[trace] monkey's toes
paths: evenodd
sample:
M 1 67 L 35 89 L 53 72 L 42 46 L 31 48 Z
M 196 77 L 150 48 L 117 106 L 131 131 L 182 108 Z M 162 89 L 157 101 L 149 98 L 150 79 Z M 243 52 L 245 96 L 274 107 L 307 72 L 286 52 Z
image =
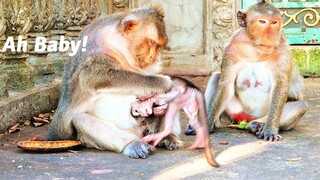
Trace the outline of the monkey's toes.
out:
M 140 158 L 144 159 L 148 157 L 148 155 L 153 153 L 157 149 L 151 145 L 147 144 L 142 141 L 138 140 L 136 140 L 127 145 L 124 151 L 124 154 L 128 155 L 130 158 L 134 158 L 136 159 Z
M 185 132 L 185 135 L 196 135 L 196 134 L 195 130 L 191 129 L 193 128 L 188 124 Z
M 175 150 L 180 148 L 182 145 L 180 140 L 173 135 L 170 135 L 166 137 L 166 138 L 159 142 L 158 147 L 161 147 L 171 151 L 171 150 Z
M 281 141 L 282 140 L 282 136 L 278 134 L 274 134 L 267 132 L 265 133 L 260 133 L 258 136 L 259 139 L 264 139 L 266 141 L 273 142 L 277 141 Z

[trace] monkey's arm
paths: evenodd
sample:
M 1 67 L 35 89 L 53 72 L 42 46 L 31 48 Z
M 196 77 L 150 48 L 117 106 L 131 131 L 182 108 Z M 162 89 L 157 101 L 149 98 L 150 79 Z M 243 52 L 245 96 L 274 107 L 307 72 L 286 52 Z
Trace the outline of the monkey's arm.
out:
M 222 114 L 226 107 L 228 103 L 234 95 L 235 94 L 234 85 L 235 87 L 236 71 L 238 71 L 234 68 L 232 68 L 234 65 L 233 57 L 229 55 L 225 55 L 223 61 L 222 59 L 221 71 L 221 75 L 219 80 L 217 89 L 212 89 L 208 86 L 205 93 L 211 95 L 211 97 L 206 97 L 208 102 L 208 107 L 207 108 L 208 112 L 208 116 L 209 126 L 210 128 L 219 127 L 220 127 L 220 115 Z M 215 92 L 217 93 L 212 93 L 206 91 L 217 91 Z
M 279 130 L 280 118 L 283 108 L 286 102 L 288 97 L 289 87 L 290 76 L 292 65 L 288 59 L 284 59 L 284 57 L 280 57 L 280 63 L 278 63 L 278 68 L 275 70 L 282 73 L 277 73 L 276 81 L 275 86 L 272 92 L 272 95 L 270 108 L 269 113 L 267 117 L 266 123 L 264 127 L 260 133 L 258 137 L 261 139 L 272 141 L 277 140 L 281 140 L 282 138 L 278 133 Z
M 80 85 L 82 87 L 88 87 L 93 90 L 97 92 L 118 93 L 127 93 L 132 94 L 138 96 L 150 96 L 157 93 L 163 93 L 167 91 L 171 88 L 172 84 L 170 77 L 166 76 L 156 75 L 145 75 L 138 73 L 133 72 L 120 69 L 120 67 L 110 59 L 108 57 L 94 56 L 86 59 L 79 73 Z

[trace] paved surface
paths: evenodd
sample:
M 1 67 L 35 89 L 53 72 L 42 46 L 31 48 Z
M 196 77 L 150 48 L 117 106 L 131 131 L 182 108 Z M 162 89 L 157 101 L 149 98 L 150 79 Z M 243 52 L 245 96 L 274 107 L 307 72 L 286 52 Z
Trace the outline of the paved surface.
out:
M 26 140 L 34 136 L 40 136 L 45 137 L 47 132 L 48 126 L 38 127 L 25 127 L 20 132 L 1 136 L 0 141 L 0 179 L 120 179 L 238 179 L 287 179 L 291 180 L 296 179 L 319 179 L 320 175 L 320 125 L 319 121 L 320 117 L 320 79 L 306 79 L 305 97 L 309 104 L 309 110 L 294 130 L 287 132 L 282 132 L 283 142 L 272 143 L 259 140 L 254 136 L 245 131 L 223 128 L 211 135 L 211 137 L 217 158 L 217 161 L 221 164 L 221 168 L 212 168 L 207 164 L 203 154 L 203 150 L 190 151 L 186 149 L 182 149 L 174 151 L 169 151 L 158 149 L 156 154 L 152 155 L 146 159 L 142 160 L 129 159 L 121 154 L 105 151 L 81 148 L 71 152 L 51 153 L 32 153 L 20 150 L 16 145 L 16 141 Z M 207 78 L 192 78 L 192 80 L 203 88 L 207 82 Z M 186 147 L 193 142 L 194 137 L 187 137 L 183 135 L 183 139 Z M 228 145 L 219 145 L 219 141 L 227 141 Z M 183 125 L 187 119 L 182 118 Z

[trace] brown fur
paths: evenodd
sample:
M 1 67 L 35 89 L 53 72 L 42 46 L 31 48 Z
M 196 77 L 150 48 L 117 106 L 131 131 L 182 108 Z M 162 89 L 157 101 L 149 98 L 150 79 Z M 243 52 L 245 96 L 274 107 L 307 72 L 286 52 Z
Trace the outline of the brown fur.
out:
M 48 140 L 71 139 L 79 139 L 89 147 L 94 147 L 100 149 L 108 149 L 124 153 L 130 157 L 137 158 L 145 158 L 154 149 L 140 140 L 143 134 L 143 130 L 130 115 L 130 109 L 122 109 L 103 102 L 110 100 L 108 99 L 123 97 L 119 103 L 124 107 L 132 102 L 132 97 L 147 97 L 157 93 L 163 93 L 171 88 L 172 83 L 169 77 L 157 75 L 153 72 L 149 71 L 153 67 L 157 68 L 158 64 L 156 62 L 158 47 L 165 46 L 168 40 L 166 34 L 163 19 L 163 14 L 158 8 L 145 8 L 133 10 L 125 13 L 114 14 L 97 20 L 86 27 L 80 35 L 80 39 L 88 35 L 87 50 L 84 52 L 80 51 L 74 56 L 69 58 L 65 65 L 64 77 L 61 86 L 61 96 L 59 104 L 50 126 Z M 107 117 L 100 113 L 105 106 L 109 110 L 115 107 L 114 112 L 120 112 L 112 117 Z M 123 122 L 121 115 L 128 113 L 127 121 Z M 145 153 L 139 154 L 140 150 Z M 143 151 L 148 148 L 148 152 Z
M 262 62 L 268 63 L 271 69 L 270 76 L 274 85 L 271 89 L 270 107 L 267 107 L 268 113 L 264 116 L 259 118 L 255 121 L 261 123 L 259 131 L 254 131 L 259 137 L 269 141 L 280 140 L 282 136 L 278 135 L 279 126 L 281 128 L 283 124 L 296 124 L 299 120 L 306 110 L 306 104 L 304 103 L 300 106 L 296 106 L 295 109 L 290 109 L 300 118 L 290 118 L 289 112 L 283 110 L 288 98 L 301 101 L 302 97 L 301 91 L 303 87 L 302 77 L 295 67 L 287 41 L 284 38 L 281 28 L 281 18 L 280 11 L 272 5 L 264 1 L 258 1 L 260 2 L 248 8 L 247 12 L 239 12 L 237 17 L 239 23 L 242 28 L 235 33 L 225 51 L 221 66 L 221 75 L 213 74 L 219 78 L 213 77 L 206 90 L 208 105 L 208 118 L 211 124 L 211 128 L 220 126 L 220 117 L 233 97 L 239 97 L 239 93 L 235 86 L 239 72 L 238 65 L 242 68 L 246 68 L 243 62 L 248 60 L 253 66 Z M 253 123 L 249 123 L 248 129 L 251 129 Z

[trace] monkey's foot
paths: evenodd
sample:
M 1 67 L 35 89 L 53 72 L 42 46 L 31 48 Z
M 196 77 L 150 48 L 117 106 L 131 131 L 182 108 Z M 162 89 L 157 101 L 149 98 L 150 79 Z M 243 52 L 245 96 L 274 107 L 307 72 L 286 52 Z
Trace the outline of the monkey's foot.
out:
M 259 139 L 264 139 L 265 141 L 269 141 L 271 142 L 276 141 L 280 141 L 282 140 L 282 136 L 277 133 L 272 133 L 274 132 L 272 128 L 269 126 L 264 126 L 261 131 L 259 131 L 255 134 L 257 135 Z
M 196 134 L 195 130 L 191 129 L 193 128 L 188 124 L 185 132 L 185 135 L 196 135 Z
M 135 158 L 136 159 L 140 158 L 144 159 L 148 157 L 148 155 L 149 155 L 156 151 L 156 148 L 153 146 L 143 142 L 144 141 L 139 140 L 135 140 L 127 145 L 123 151 L 123 153 L 131 158 Z
M 250 123 L 246 126 L 246 129 L 250 132 L 254 134 L 260 133 L 262 130 L 264 126 L 264 123 L 256 122 L 254 121 Z
M 180 148 L 182 145 L 182 141 L 181 141 L 175 136 L 171 134 L 170 135 L 165 138 L 166 139 L 161 140 L 157 146 L 158 147 L 164 148 L 171 151 L 171 150 L 175 150 Z

